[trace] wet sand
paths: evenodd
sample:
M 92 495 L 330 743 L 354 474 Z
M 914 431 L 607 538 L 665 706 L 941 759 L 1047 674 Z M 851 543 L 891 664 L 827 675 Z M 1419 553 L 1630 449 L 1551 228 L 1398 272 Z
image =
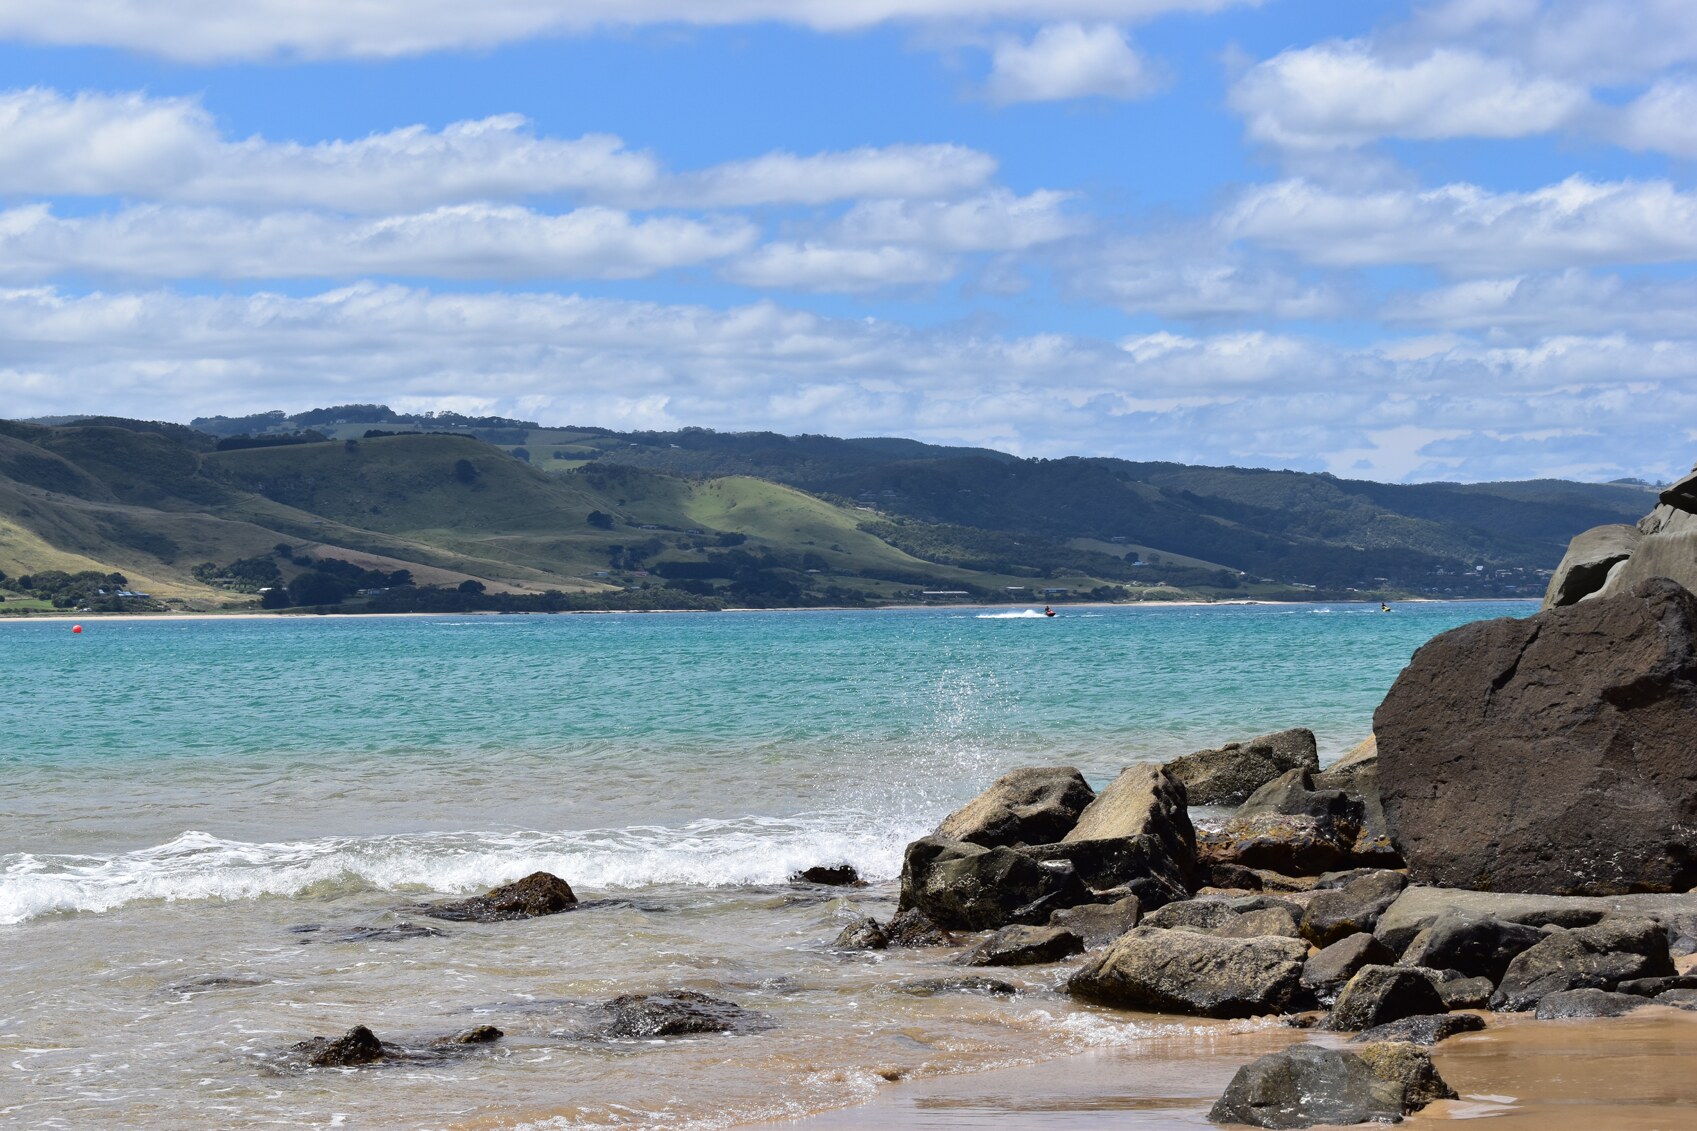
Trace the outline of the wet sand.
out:
M 1622 1018 L 1538 1022 L 1529 1015 L 1490 1016 L 1491 1029 L 1445 1041 L 1435 1051 L 1436 1066 L 1462 1098 L 1434 1104 L 1403 1123 L 1409 1128 L 1448 1126 L 1462 1120 L 1489 1119 L 1492 1131 L 1690 1131 L 1697 1128 L 1697 1013 L 1652 1006 Z M 1206 1113 L 1242 1063 L 1305 1039 L 1343 1044 L 1339 1038 L 1277 1029 L 1250 1033 L 1152 1040 L 1134 1048 L 1101 1050 L 1035 1066 L 894 1084 L 864 1105 L 782 1124 L 814 1131 L 901 1128 L 919 1131 L 1026 1128 L 1092 1131 L 1096 1129 L 1211 1127 Z

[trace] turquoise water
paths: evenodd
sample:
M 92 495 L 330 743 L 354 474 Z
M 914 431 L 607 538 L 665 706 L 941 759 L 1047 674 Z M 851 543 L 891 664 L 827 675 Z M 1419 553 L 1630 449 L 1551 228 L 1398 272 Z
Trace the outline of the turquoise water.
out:
M 1387 615 L 1356 605 L 1069 608 L 1054 620 L 962 609 L 678 615 L 113 621 L 0 623 L 8 691 L 0 702 L 0 1003 L 0 1057 L 22 1089 L 0 1097 L 0 1122 L 42 1127 L 451 1126 L 731 1126 L 853 1103 L 883 1084 L 875 1069 L 922 1075 L 965 1071 L 1152 1039 L 1204 1040 L 1194 1025 L 1083 1008 L 1056 991 L 1064 970 L 1022 970 L 1015 999 L 920 998 L 890 991 L 897 976 L 946 974 L 949 951 L 846 956 L 828 943 L 855 914 L 890 914 L 902 848 L 1002 772 L 1025 763 L 1077 764 L 1099 786 L 1124 767 L 1293 725 L 1313 728 L 1328 759 L 1367 735 L 1374 707 L 1418 645 L 1470 619 L 1530 614 L 1528 603 L 1403 604 Z M 776 1028 L 735 1048 L 694 1041 L 636 1055 L 574 1040 L 559 1013 L 619 992 L 684 987 L 731 998 L 776 1020 Z M 509 1035 L 489 1058 L 450 1069 L 272 1079 L 262 1067 L 279 1046 L 364 1022 L 386 1036 L 451 1031 L 474 1022 L 496 1023 Z M 603 908 L 526 924 L 452 925 L 438 938 L 318 945 L 297 929 L 393 927 L 421 901 L 505 883 L 536 869 L 554 871 Z M 786 878 L 799 867 L 851 861 L 872 886 L 844 893 L 800 893 Z M 216 991 L 176 989 L 211 977 Z

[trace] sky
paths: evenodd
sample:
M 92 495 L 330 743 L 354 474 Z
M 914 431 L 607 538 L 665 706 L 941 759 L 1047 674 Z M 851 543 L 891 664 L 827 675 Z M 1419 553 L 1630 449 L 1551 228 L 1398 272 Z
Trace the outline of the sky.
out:
M 1387 481 L 1679 477 L 1697 457 L 1697 10 L 1691 0 L 728 0 L 0 0 L 0 417 L 106 413 L 164 420 L 362 402 L 608 427 L 908 436 L 1048 458 L 1087 455 L 1288 468 Z

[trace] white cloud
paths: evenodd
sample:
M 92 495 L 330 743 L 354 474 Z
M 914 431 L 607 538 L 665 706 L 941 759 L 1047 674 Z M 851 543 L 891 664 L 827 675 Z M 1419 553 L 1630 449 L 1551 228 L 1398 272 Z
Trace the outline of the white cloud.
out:
M 581 33 L 601 28 L 680 24 L 710 27 L 775 21 L 827 32 L 853 31 L 893 22 L 916 23 L 1051 20 L 1142 21 L 1175 12 L 1207 12 L 1260 3 L 1256 0 L 711 0 L 489 0 L 472 6 L 459 0 L 409 0 L 405 4 L 312 0 L 173 0 L 168 5 L 138 0 L 55 0 L 50 4 L 13 1 L 0 6 L 0 37 L 44 44 L 115 47 L 194 62 L 273 57 L 394 57 L 439 50 L 477 49 L 539 36 Z
M 1311 262 L 1335 266 L 1423 264 L 1456 274 L 1484 274 L 1602 264 L 1681 262 L 1697 257 L 1697 193 L 1681 191 L 1666 181 L 1593 182 L 1577 176 L 1532 192 L 1493 192 L 1472 184 L 1453 184 L 1426 191 L 1395 189 L 1373 192 L 1342 192 L 1297 179 L 1251 188 L 1219 221 L 1224 234 L 1292 253 Z
M 1159 84 L 1158 77 L 1126 40 L 1119 28 L 1105 24 L 1088 26 L 1077 23 L 1054 23 L 1041 28 L 1029 43 L 1006 37 L 995 44 L 987 92 L 991 99 L 1002 104 L 1069 99 L 1094 96 L 1122 99 L 1137 98 L 1152 92 Z
M 1443 43 L 1466 42 L 1476 49 L 1519 60 L 1540 73 L 1591 84 L 1618 84 L 1644 81 L 1667 68 L 1697 61 L 1697 26 L 1690 0 L 1445 0 L 1421 10 L 1411 27 L 1401 30 L 1399 38 Z
M 813 242 L 777 242 L 762 247 L 726 266 L 722 274 L 733 282 L 760 288 L 853 293 L 892 287 L 943 283 L 952 277 L 957 269 L 955 259 L 918 248 L 889 246 L 873 247 L 853 247 Z
M 1580 269 L 1533 275 L 1478 279 L 1421 292 L 1396 296 L 1386 304 L 1380 316 L 1389 322 L 1482 332 L 1518 340 L 1561 334 L 1609 335 L 1623 333 L 1642 338 L 1665 336 L 1697 339 L 1697 280 L 1628 280 L 1616 275 L 1597 275 Z
M 745 250 L 757 236 L 753 226 L 736 218 L 706 221 L 664 216 L 637 220 L 622 211 L 593 207 L 551 216 L 519 207 L 473 204 L 371 220 L 355 220 L 309 212 L 284 212 L 252 217 L 220 209 L 149 205 L 85 217 L 59 217 L 43 204 L 0 211 L 0 276 L 20 281 L 56 278 L 70 272 L 122 277 L 254 279 L 355 276 L 372 274 L 479 279 L 555 277 L 637 278 L 670 268 L 718 259 Z
M 917 329 L 882 320 L 830 319 L 765 303 L 725 310 L 532 293 L 443 294 L 408 287 L 361 285 L 310 296 L 192 296 L 167 292 L 74 296 L 50 288 L 0 292 L 0 335 L 9 345 L 0 378 L 11 414 L 30 415 L 102 410 L 157 419 L 370 399 L 417 408 L 468 406 L 556 422 L 908 435 L 941 442 L 990 443 L 1028 455 L 1101 454 L 1225 464 L 1327 468 L 1346 452 L 1354 474 L 1474 479 L 1542 474 L 1665 475 L 1690 465 L 1686 438 L 1666 422 L 1697 419 L 1697 340 L 1567 335 L 1510 347 L 1396 341 L 1359 349 L 1275 334 L 1149 335 L 1119 345 L 1058 334 L 1009 339 L 952 327 Z M 1432 441 L 1397 429 L 1432 429 Z
M 85 92 L 71 97 L 50 89 L 32 88 L 0 93 L 0 193 L 36 195 L 119 195 L 184 202 L 389 213 L 453 203 L 558 194 L 619 206 L 716 208 L 773 204 L 818 204 L 870 196 L 920 199 L 954 196 L 981 188 L 996 171 L 989 155 L 956 144 L 900 145 L 804 155 L 774 153 L 690 172 L 669 173 L 652 154 L 629 150 L 615 135 L 593 134 L 570 140 L 537 135 L 529 121 L 516 113 L 453 123 L 437 131 L 413 125 L 361 138 L 314 143 L 224 138 L 210 114 L 196 100 Z
M 1655 150 L 1689 158 L 1697 157 L 1697 79 L 1665 79 L 1655 84 L 1621 111 L 1613 138 L 1628 149 Z
M 1305 279 L 1238 249 L 1225 248 L 1215 234 L 1198 227 L 1147 237 L 1114 240 L 1097 245 L 1076 244 L 1061 259 L 1066 284 L 1072 293 L 1110 303 L 1132 313 L 1188 320 L 1296 319 L 1301 320 L 1334 317 L 1344 312 L 1344 297 L 1328 282 Z
M 1000 188 L 962 201 L 875 200 L 856 204 L 832 230 L 837 239 L 856 244 L 905 244 L 958 252 L 1021 250 L 1062 239 L 1082 231 L 1082 221 L 1063 211 L 1072 194 L 1043 190 L 1021 197 Z
M 1431 139 L 1458 137 L 1508 138 L 1547 132 L 1572 121 L 1590 102 L 1584 87 L 1526 74 L 1518 64 L 1465 51 L 1438 49 L 1423 57 L 1403 62 L 1382 58 L 1364 43 L 1353 41 L 1287 51 L 1251 69 L 1231 88 L 1230 104 L 1246 118 L 1249 135 L 1256 140 L 1297 150 L 1362 146 L 1384 137 Z

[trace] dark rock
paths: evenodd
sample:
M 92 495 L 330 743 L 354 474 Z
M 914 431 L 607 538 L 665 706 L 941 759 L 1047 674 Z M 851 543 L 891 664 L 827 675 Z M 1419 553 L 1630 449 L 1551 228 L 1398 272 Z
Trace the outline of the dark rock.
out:
M 1530 926 L 1584 927 L 1594 925 L 1608 915 L 1625 915 L 1658 919 L 1670 935 L 1677 939 L 1685 922 L 1697 930 L 1697 894 L 1633 894 L 1599 897 L 1517 894 L 1410 886 L 1382 916 L 1374 933 L 1395 951 L 1404 951 L 1420 931 L 1431 926 L 1446 912 L 1494 919 Z
M 1616 992 L 1636 995 L 1643 997 L 1655 997 L 1669 990 L 1697 990 L 1697 974 L 1689 974 L 1625 980 L 1619 983 L 1615 988 Z
M 1304 728 L 1295 728 L 1187 755 L 1167 764 L 1165 769 L 1186 788 L 1189 805 L 1239 805 L 1260 786 L 1286 772 L 1298 768 L 1319 769 L 1314 733 Z
M 1496 986 L 1488 977 L 1470 977 L 1440 981 L 1435 986 L 1449 1010 L 1476 1009 L 1486 1009 Z
M 1289 771 L 1258 789 L 1237 809 L 1235 816 L 1239 818 L 1276 815 L 1296 816 L 1301 815 L 1328 818 L 1340 823 L 1358 827 L 1363 815 L 1363 804 L 1340 789 L 1317 790 L 1314 785 L 1314 772 L 1306 767 Z
M 1222 900 L 1202 900 L 1198 899 L 1168 904 L 1142 917 L 1141 923 L 1144 927 L 1164 929 L 1185 929 L 1207 931 L 1223 926 L 1237 918 L 1237 914 Z
M 1085 964 L 1067 983 L 1068 992 L 1083 999 L 1124 1008 L 1225 1018 L 1244 1017 L 1288 1011 L 1299 996 L 1302 965 L 1308 948 L 1297 940 L 1272 937 L 1245 939 L 1220 939 L 1188 931 L 1138 927 Z
M 1524 618 L 1477 622 L 1439 635 L 1418 651 L 1375 714 L 1382 798 L 1392 835 L 1417 883 L 1558 895 L 1689 890 L 1697 879 L 1697 790 L 1690 788 L 1691 734 L 1697 722 L 1697 597 L 1667 579 L 1651 579 L 1626 596 L 1596 598 Z
M 388 926 L 355 928 L 327 933 L 320 932 L 301 939 L 302 943 L 362 943 L 404 941 L 445 936 L 446 932 L 435 928 L 403 921 Z
M 1306 960 L 1301 978 L 1302 984 L 1322 1002 L 1329 1004 L 1334 1000 L 1338 991 L 1363 968 L 1370 965 L 1387 965 L 1395 961 L 1395 955 L 1372 935 L 1360 933 L 1343 938 L 1320 950 Z
M 1302 934 L 1297 917 L 1290 908 L 1271 906 L 1237 914 L 1235 918 L 1214 930 L 1216 936 L 1224 938 L 1244 938 L 1270 936 L 1301 938 Z
M 1055 907 L 1042 905 L 1040 901 L 1064 899 L 1082 903 L 1084 895 L 1071 871 L 1047 867 L 1008 847 L 987 847 L 929 836 L 908 845 L 901 877 L 900 909 L 918 908 L 941 927 L 974 930 L 995 929 L 1013 922 L 1044 922 Z
M 790 878 L 791 882 L 809 883 L 824 886 L 865 886 L 857 870 L 853 865 L 844 863 L 835 865 L 816 865 L 795 873 Z
M 1407 1017 L 1445 1012 L 1446 1008 L 1431 979 L 1419 972 L 1408 968 L 1384 965 L 1366 965 L 1357 972 L 1338 995 L 1327 1028 L 1340 1031 L 1362 1031 Z
M 1589 1018 L 1619 1016 L 1650 1004 L 1645 997 L 1592 988 L 1552 992 L 1539 1001 L 1534 1015 L 1539 1020 Z
M 1231 863 L 1214 863 L 1206 866 L 1206 871 L 1199 871 L 1198 878 L 1206 880 L 1207 884 L 1216 888 L 1263 891 L 1264 883 L 1261 874 L 1251 869 Z
M 1127 768 L 1094 799 L 1079 816 L 1076 824 L 1062 839 L 1069 843 L 1120 840 L 1149 836 L 1155 838 L 1169 860 L 1176 866 L 1182 882 L 1190 882 L 1196 858 L 1196 835 L 1188 815 L 1186 790 L 1183 784 L 1157 765 L 1137 765 Z
M 1277 909 L 1290 913 L 1292 917 L 1299 921 L 1303 912 L 1302 904 L 1270 894 L 1261 893 L 1250 895 L 1225 897 L 1226 905 L 1239 915 L 1270 909 Z
M 579 901 L 565 880 L 546 872 L 538 871 L 513 883 L 495 888 L 478 897 L 421 908 L 421 913 L 435 918 L 456 921 L 494 922 L 525 919 L 555 914 L 573 909 Z
M 1342 889 L 1357 880 L 1382 873 L 1385 869 L 1374 867 L 1357 867 L 1321 874 L 1314 882 L 1313 889 L 1319 891 Z
M 1360 876 L 1341 887 L 1317 892 L 1307 904 L 1302 917 L 1302 934 L 1317 946 L 1323 947 L 1355 933 L 1372 932 L 1381 914 L 1395 902 L 1407 884 L 1406 876 L 1394 871 L 1379 871 Z
M 359 1025 L 354 1027 L 338 1038 L 313 1038 L 296 1044 L 291 1051 L 311 1067 L 354 1067 L 378 1062 L 384 1058 L 386 1048 L 367 1026 Z
M 976 976 L 914 979 L 897 984 L 894 989 L 899 992 L 920 996 L 932 996 L 945 993 L 961 993 L 997 996 L 1014 996 L 1020 991 L 1012 984 L 998 979 Z
M 989 789 L 944 819 L 933 835 L 941 838 L 976 844 L 986 847 L 1047 843 L 1060 840 L 1073 828 L 1080 815 L 1096 796 L 1077 769 L 1069 767 L 1028 767 L 1014 770 L 998 779 Z
M 1126 838 L 1068 841 L 1047 845 L 1024 846 L 1015 850 L 1027 858 L 1049 866 L 1070 865 L 1078 884 L 1088 891 L 1066 892 L 1064 884 L 1056 894 L 1071 905 L 1127 894 L 1135 894 L 1144 911 L 1189 898 L 1184 873 L 1158 837 L 1149 834 Z
M 1483 1030 L 1487 1027 L 1484 1019 L 1473 1013 L 1446 1013 L 1410 1016 L 1363 1031 L 1351 1039 L 1352 1043 L 1362 1043 L 1384 1041 L 1404 1042 L 1422 1046 L 1432 1046 L 1455 1035 Z
M 1140 908 L 1136 895 L 1129 895 L 1110 904 L 1086 904 L 1056 911 L 1050 916 L 1049 925 L 1071 931 L 1082 939 L 1087 947 L 1101 946 L 1116 939 L 1138 925 Z
M 608 1038 L 639 1039 L 726 1032 L 762 1027 L 763 1018 L 733 1003 L 691 991 L 671 991 L 663 993 L 622 995 L 603 1004 L 599 1010 L 605 1016 L 599 1032 Z
M 1653 999 L 1655 1004 L 1666 1005 L 1687 1010 L 1697 1011 L 1697 990 L 1687 989 L 1675 989 L 1662 992 Z
M 505 1035 L 503 1031 L 493 1025 L 479 1025 L 437 1040 L 436 1044 L 453 1046 L 487 1044 L 499 1040 Z
M 1574 537 L 1551 578 L 1544 598 L 1543 609 L 1574 604 L 1602 589 L 1611 569 L 1631 556 L 1644 536 L 1638 527 L 1629 525 L 1606 525 L 1590 529 Z
M 1418 1111 L 1436 1100 L 1458 1098 L 1457 1094 L 1438 1074 L 1426 1049 L 1414 1043 L 1402 1041 L 1380 1041 L 1365 1044 L 1356 1051 L 1376 1077 L 1392 1085 L 1398 1090 L 1399 1106 L 1403 1112 Z
M 955 939 L 916 907 L 898 913 L 884 928 L 888 946 L 895 948 L 913 948 L 954 945 Z
M 191 996 L 220 989 L 233 988 L 249 988 L 269 984 L 272 979 L 250 975 L 204 975 L 175 982 L 165 988 L 170 992 L 185 996 Z
M 1241 1124 L 1264 1128 L 1302 1128 L 1320 1124 L 1348 1125 L 1372 1121 L 1395 1122 L 1404 1114 L 1402 1089 L 1398 1084 L 1381 1079 L 1361 1057 L 1349 1051 L 1305 1044 L 1261 1057 L 1239 1069 L 1225 1091 L 1209 1112 L 1209 1119 L 1216 1123 Z
M 840 949 L 869 950 L 881 950 L 887 948 L 890 944 L 888 935 L 883 927 L 872 917 L 862 917 L 846 926 L 839 934 L 832 945 Z
M 1546 995 L 1582 988 L 1612 989 L 1622 981 L 1675 974 L 1664 931 L 1652 919 L 1607 919 L 1591 927 L 1556 931 L 1512 959 L 1490 1003 L 1497 1011 L 1520 1011 L 1534 1008 Z
M 1547 935 L 1539 928 L 1486 916 L 1451 911 L 1441 915 L 1410 942 L 1401 959 L 1402 964 L 1458 971 L 1463 976 L 1488 978 L 1495 984 L 1503 978 L 1513 958 L 1544 939 Z
M 1292 875 L 1317 875 L 1351 862 L 1357 829 L 1353 826 L 1341 826 L 1332 818 L 1277 814 L 1229 819 L 1222 828 L 1198 835 L 1198 854 L 1211 865 L 1223 863 Z
M 1014 966 L 1052 963 L 1083 952 L 1085 948 L 1083 938 L 1063 928 L 1013 925 L 1001 929 L 958 960 L 960 964 L 971 966 Z

